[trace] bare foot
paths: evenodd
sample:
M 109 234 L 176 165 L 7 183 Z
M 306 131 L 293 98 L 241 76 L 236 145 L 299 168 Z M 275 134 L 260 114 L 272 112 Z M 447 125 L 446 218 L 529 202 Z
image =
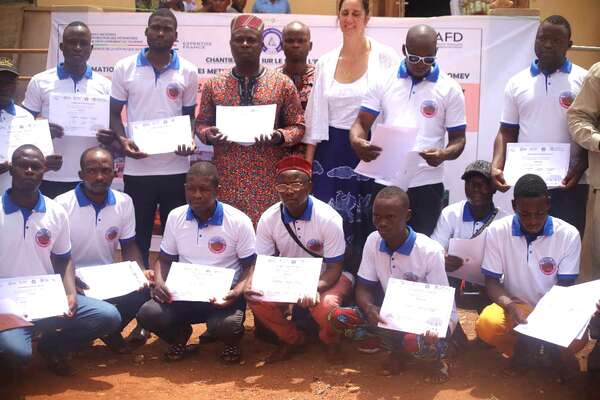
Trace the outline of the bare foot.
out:
M 275 351 L 265 358 L 265 363 L 270 364 L 287 360 L 291 358 L 293 354 L 299 351 L 303 345 L 303 341 L 298 344 L 290 344 L 284 343 L 279 345 L 275 350 Z

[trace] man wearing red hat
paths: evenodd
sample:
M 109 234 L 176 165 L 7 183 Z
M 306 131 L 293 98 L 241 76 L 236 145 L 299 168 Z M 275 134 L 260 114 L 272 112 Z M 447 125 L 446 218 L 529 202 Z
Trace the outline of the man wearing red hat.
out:
M 219 190 L 219 198 L 246 213 L 255 224 L 263 211 L 277 200 L 277 194 L 273 189 L 275 182 L 275 163 L 284 156 L 289 149 L 300 141 L 304 134 L 304 117 L 298 93 L 292 81 L 281 73 L 268 69 L 261 65 L 260 58 L 263 46 L 262 33 L 264 26 L 262 19 L 252 15 L 240 15 L 232 20 L 230 45 L 235 64 L 233 69 L 222 73 L 210 79 L 202 88 L 201 102 L 197 122 L 196 131 L 201 141 L 214 147 L 214 163 L 222 174 L 222 184 Z M 275 129 L 269 134 L 263 135 L 250 147 L 227 141 L 229 139 L 215 127 L 217 106 L 244 106 L 276 104 Z
M 276 164 L 276 181 L 275 188 L 282 201 L 271 206 L 260 218 L 257 229 L 256 253 L 271 256 L 277 254 L 283 257 L 323 257 L 323 266 L 318 286 L 318 299 L 306 298 L 298 299 L 297 305 L 308 310 L 319 326 L 319 338 L 327 347 L 327 353 L 331 362 L 339 360 L 339 346 L 340 336 L 329 322 L 329 314 L 340 306 L 352 291 L 352 275 L 341 272 L 345 248 L 342 217 L 329 205 L 309 195 L 312 187 L 311 180 L 311 164 L 299 156 L 288 156 Z M 288 304 L 264 302 L 260 301 L 261 293 L 253 290 L 250 277 L 245 294 L 256 319 L 277 335 L 280 344 L 276 351 L 267 358 L 266 362 L 275 362 L 287 359 L 305 343 L 305 335 L 293 322 L 286 319 L 284 313 Z

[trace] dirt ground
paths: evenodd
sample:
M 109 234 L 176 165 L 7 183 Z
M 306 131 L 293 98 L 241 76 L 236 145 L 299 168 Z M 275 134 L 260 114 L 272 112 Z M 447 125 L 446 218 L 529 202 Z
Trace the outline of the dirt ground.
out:
M 218 361 L 219 344 L 203 345 L 198 353 L 176 363 L 166 363 L 161 356 L 167 347 L 154 337 L 134 354 L 118 356 L 99 343 L 74 358 L 73 362 L 79 372 L 75 377 L 59 378 L 46 371 L 38 356 L 28 371 L 27 378 L 14 387 L 2 389 L 20 393 L 28 399 L 154 399 L 231 399 L 274 400 L 341 399 L 360 400 L 364 399 L 441 400 L 466 399 L 500 400 L 541 399 L 545 400 L 588 399 L 600 399 L 600 389 L 595 395 L 590 392 L 595 388 L 600 388 L 600 383 L 581 375 L 566 384 L 557 384 L 545 371 L 530 371 L 524 376 L 507 378 L 501 372 L 505 362 L 494 350 L 475 345 L 465 354 L 453 360 L 450 382 L 439 385 L 428 383 L 419 365 L 410 366 L 406 372 L 392 378 L 378 375 L 385 354 L 365 355 L 357 352 L 352 342 L 343 343 L 347 361 L 339 366 L 331 366 L 324 360 L 322 348 L 318 345 L 311 345 L 305 352 L 286 362 L 272 365 L 262 365 L 261 360 L 273 349 L 272 345 L 256 340 L 252 332 L 251 315 L 246 322 L 247 331 L 243 341 L 243 360 L 239 365 L 227 366 Z M 474 312 L 460 311 L 461 321 L 469 337 L 474 338 L 473 327 L 476 316 Z M 196 325 L 190 342 L 195 342 L 204 329 L 203 325 Z M 10 399 L 12 395 L 0 395 L 0 400 Z

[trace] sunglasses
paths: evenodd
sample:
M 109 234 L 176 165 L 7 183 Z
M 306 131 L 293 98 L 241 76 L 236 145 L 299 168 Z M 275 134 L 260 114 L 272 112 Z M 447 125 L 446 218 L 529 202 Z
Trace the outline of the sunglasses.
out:
M 427 56 L 423 57 L 406 52 L 406 58 L 408 62 L 412 64 L 416 64 L 422 61 L 424 64 L 430 66 L 434 64 L 436 60 L 436 56 Z

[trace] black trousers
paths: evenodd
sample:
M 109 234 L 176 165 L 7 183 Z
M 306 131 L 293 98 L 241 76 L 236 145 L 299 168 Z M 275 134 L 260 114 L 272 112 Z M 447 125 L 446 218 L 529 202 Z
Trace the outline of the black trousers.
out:
M 589 189 L 589 185 L 585 184 L 578 184 L 568 190 L 558 189 L 550 189 L 551 203 L 550 215 L 563 220 L 571 224 L 577 228 L 582 239 L 585 229 L 586 215 L 586 211 Z
M 442 183 L 432 184 L 409 188 L 407 192 L 410 202 L 410 207 L 412 211 L 412 216 L 408 223 L 416 232 L 431 236 L 434 230 L 441 212 L 444 192 L 444 187 Z
M 192 332 L 192 323 L 206 323 L 209 334 L 227 344 L 238 344 L 243 335 L 246 303 L 241 296 L 237 302 L 227 308 L 218 308 L 209 303 L 199 302 L 175 301 L 169 304 L 162 304 L 150 299 L 141 307 L 137 315 L 138 323 L 144 328 L 154 333 L 169 344 L 186 344 Z
M 184 190 L 185 174 L 177 174 L 173 175 L 147 176 L 138 176 L 124 175 L 124 191 L 132 198 L 135 209 L 136 229 L 136 241 L 142 254 L 145 265 L 149 266 L 148 258 L 154 223 L 154 218 L 157 206 L 159 206 L 161 226 L 161 235 L 163 233 L 167 217 L 171 210 L 186 203 Z
M 59 195 L 67 192 L 74 189 L 80 181 L 70 182 L 63 182 L 49 181 L 43 180 L 40 186 L 40 190 L 43 195 L 52 199 L 53 199 Z

